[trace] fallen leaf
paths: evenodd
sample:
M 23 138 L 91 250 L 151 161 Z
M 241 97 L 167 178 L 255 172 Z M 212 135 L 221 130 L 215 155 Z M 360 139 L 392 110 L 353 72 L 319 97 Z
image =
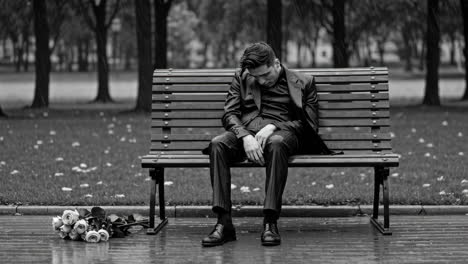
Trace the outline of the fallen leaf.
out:
M 80 166 L 80 168 L 87 168 L 87 165 L 85 163 L 81 163 Z
M 54 160 L 58 161 L 62 161 L 65 160 L 61 157 L 58 157 Z
M 39 140 L 35 143 L 38 145 L 44 144 L 43 143 L 43 141 L 41 140 Z
M 79 147 L 80 145 L 80 143 L 78 142 L 73 142 L 72 145 L 72 147 Z
M 89 184 L 85 183 L 84 184 L 80 184 L 80 188 L 88 188 L 89 186 Z
M 333 189 L 334 187 L 334 185 L 333 184 L 329 184 L 325 186 L 327 189 Z
M 418 131 L 414 128 L 412 128 L 411 131 L 412 133 L 416 133 Z
M 429 153 L 425 153 L 424 157 L 425 156 L 426 157 L 430 157 L 432 155 Z
M 459 152 L 458 155 L 463 156 L 464 156 L 464 152 Z
M 87 194 L 83 196 L 86 198 L 91 198 L 94 196 L 91 194 Z
M 424 143 L 426 141 L 422 138 L 419 138 L 418 142 L 419 140 L 419 143 Z
M 72 191 L 72 188 L 66 187 L 62 187 L 61 191 L 62 190 L 63 191 L 68 192 Z
M 399 173 L 394 173 L 390 176 L 394 177 L 398 177 L 399 175 Z
M 96 183 L 98 185 L 102 185 L 103 183 L 104 182 L 100 181 Z
M 116 193 L 115 198 L 125 198 L 125 195 L 123 194 L 117 194 Z
M 173 182 L 171 181 L 165 181 L 164 184 L 164 186 L 169 186 L 173 185 Z
M 463 135 L 463 133 L 462 132 L 458 132 L 457 136 L 458 134 L 458 137 L 462 137 Z
M 443 121 L 442 124 L 444 126 L 448 126 L 448 122 L 447 121 Z
M 426 184 L 428 183 L 424 184 L 423 183 L 422 187 L 427 188 L 431 186 L 431 184 Z
M 443 181 L 444 180 L 444 176 L 441 176 L 437 178 L 437 181 Z
M 250 192 L 250 188 L 247 186 L 241 186 L 240 190 L 242 193 L 246 193 Z
M 107 162 L 106 165 L 107 167 L 111 167 L 113 165 L 111 163 Z
M 54 174 L 55 177 L 59 177 L 64 176 L 64 173 L 58 172 Z
M 439 195 L 446 195 L 446 192 L 445 191 L 441 191 L 440 193 L 439 191 Z
M 19 171 L 18 170 L 14 170 L 9 174 L 14 175 L 19 173 Z
M 56 135 L 56 131 L 52 130 L 49 132 L 49 135 L 53 136 Z
M 465 189 L 461 192 L 464 194 L 468 194 L 468 189 Z
M 428 143 L 426 146 L 429 148 L 432 148 L 433 146 L 433 144 L 432 143 Z
M 257 187 L 252 190 L 254 191 L 259 191 L 261 189 Z
M 235 184 L 231 184 L 231 190 L 238 188 L 237 187 Z
M 6 164 L 6 162 L 4 161 L 0 161 L 0 166 L 5 166 Z

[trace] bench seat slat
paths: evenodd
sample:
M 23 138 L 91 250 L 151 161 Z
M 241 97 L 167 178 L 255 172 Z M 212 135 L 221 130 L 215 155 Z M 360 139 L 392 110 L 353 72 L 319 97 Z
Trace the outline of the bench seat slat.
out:
M 373 110 L 382 109 L 389 109 L 389 102 L 387 101 L 372 102 L 362 101 L 358 101 L 356 102 L 319 102 L 319 106 L 322 110 L 329 109 L 333 109 L 337 110 L 342 109 L 369 109 Z M 176 102 L 167 104 L 161 103 L 152 103 L 152 110 L 209 110 L 216 109 L 220 110 L 224 109 L 224 102 L 214 102 L 207 104 L 195 103 Z
M 152 98 L 153 102 L 199 102 L 210 102 L 215 101 L 224 102 L 226 98 L 226 93 L 218 94 L 213 94 L 193 93 L 191 94 L 165 94 L 153 95 Z M 339 101 L 350 100 L 357 101 L 380 100 L 388 100 L 388 93 L 378 93 L 374 94 L 366 93 L 355 94 L 347 93 L 342 93 L 340 94 L 318 94 L 318 100 L 327 101 Z
M 233 75 L 229 76 L 168 76 L 160 78 L 159 77 L 153 78 L 153 83 L 166 85 L 171 84 L 214 84 L 231 83 L 232 81 Z M 384 74 L 380 75 L 353 75 L 349 76 L 345 75 L 337 75 L 329 76 L 315 75 L 315 81 L 317 84 L 322 83 L 332 84 L 335 83 L 367 83 L 371 82 L 375 83 L 382 82 L 388 82 L 388 76 Z
M 169 85 L 154 84 L 152 90 L 154 94 L 166 93 L 170 92 L 203 93 L 212 93 L 221 92 L 226 93 L 228 89 L 231 82 L 223 84 L 211 84 L 213 85 L 205 84 L 192 84 L 194 85 L 186 84 L 173 84 Z M 364 92 L 368 91 L 371 92 L 388 91 L 388 83 L 381 83 L 373 84 L 367 83 L 365 84 L 351 84 L 353 85 L 345 84 L 336 84 L 332 85 L 328 84 L 316 84 L 317 92 Z
M 374 150 L 391 149 L 391 144 L 387 141 L 378 143 L 374 143 L 370 141 L 325 141 L 326 145 L 333 150 Z M 174 142 L 168 143 L 167 144 L 159 142 L 152 142 L 151 147 L 151 151 L 158 150 L 162 151 L 167 150 L 200 150 L 208 145 L 208 141 L 205 142 L 201 141 L 188 142 L 186 141 L 178 141 Z
M 348 68 L 312 69 L 292 69 L 292 70 L 306 74 L 338 76 L 343 75 L 375 75 L 388 74 L 388 70 L 384 67 L 376 69 L 378 68 L 372 70 L 368 68 Z M 183 76 L 192 77 L 203 76 L 201 77 L 218 76 L 231 76 L 240 69 L 208 69 L 204 70 L 198 69 L 175 69 L 170 71 L 163 70 L 159 70 L 153 73 L 153 77 Z
M 336 156 L 292 156 L 289 160 L 289 167 L 356 167 L 381 166 L 389 166 L 394 167 L 398 166 L 399 158 L 398 156 L 378 157 L 347 157 L 347 158 Z M 182 157 L 178 159 L 176 158 L 153 158 L 150 156 L 142 157 L 142 167 L 149 167 L 159 166 L 170 167 L 209 167 L 209 158 L 196 158 Z M 260 167 L 259 165 L 252 162 L 245 161 L 232 164 L 231 167 Z
M 155 128 L 162 127 L 219 127 L 222 125 L 220 119 L 216 118 L 217 119 L 184 119 L 164 120 L 154 119 L 151 123 L 151 127 Z M 369 126 L 373 127 L 382 126 L 389 126 L 390 124 L 389 119 L 385 118 L 386 119 L 378 119 L 374 120 L 368 119 L 319 119 L 319 125 L 326 127 L 350 127 Z
M 221 119 L 224 112 L 223 110 L 209 110 L 205 111 L 182 111 L 160 112 L 154 112 L 150 115 L 154 119 L 183 119 L 187 118 L 194 119 L 199 119 L 216 118 Z M 322 118 L 353 118 L 357 117 L 362 118 L 371 118 L 373 117 L 378 118 L 389 117 L 389 111 L 381 111 L 359 110 L 330 110 L 326 111 L 322 110 L 319 110 L 319 116 Z
M 322 139 L 332 141 L 358 140 L 390 140 L 391 138 L 390 133 L 337 133 L 327 134 L 319 133 Z M 209 141 L 217 135 L 205 134 L 151 134 L 151 142 L 166 141 L 191 141 L 189 142 L 198 141 Z

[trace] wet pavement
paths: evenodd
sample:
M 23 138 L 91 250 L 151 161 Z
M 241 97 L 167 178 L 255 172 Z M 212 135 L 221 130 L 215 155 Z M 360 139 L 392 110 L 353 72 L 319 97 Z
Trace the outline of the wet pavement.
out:
M 138 230 L 125 238 L 114 238 L 109 241 L 96 244 L 61 239 L 52 231 L 51 222 L 52 216 L 10 216 L 2 215 L 0 219 L 0 263 L 181 263 L 466 263 L 468 259 L 468 215 L 428 216 L 391 216 L 393 236 L 383 236 L 374 229 L 367 217 L 321 218 L 280 218 L 279 226 L 282 237 L 282 245 L 275 247 L 264 247 L 260 245 L 261 218 L 253 217 L 233 219 L 237 229 L 237 241 L 228 243 L 222 246 L 210 248 L 203 248 L 200 243 L 201 239 L 210 232 L 215 222 L 214 218 L 170 218 L 167 226 L 157 236 L 147 236 L 144 229 Z

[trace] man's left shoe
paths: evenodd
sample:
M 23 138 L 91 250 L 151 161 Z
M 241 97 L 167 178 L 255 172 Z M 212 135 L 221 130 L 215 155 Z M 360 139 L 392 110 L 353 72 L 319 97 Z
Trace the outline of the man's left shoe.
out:
M 281 243 L 281 238 L 279 234 L 278 228 L 276 223 L 265 223 L 264 225 L 264 229 L 261 235 L 261 242 L 263 246 L 273 246 L 280 245 Z

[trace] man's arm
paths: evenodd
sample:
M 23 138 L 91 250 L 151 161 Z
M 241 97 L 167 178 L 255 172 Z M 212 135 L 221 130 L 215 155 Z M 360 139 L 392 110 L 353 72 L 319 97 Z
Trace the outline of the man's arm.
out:
M 245 136 L 250 134 L 242 123 L 240 119 L 241 114 L 241 96 L 240 92 L 241 78 L 239 74 L 240 73 L 236 73 L 229 89 L 225 103 L 224 109 L 224 113 L 222 119 L 222 123 L 224 127 L 227 131 L 231 131 L 238 137 L 236 138 L 241 138 Z

